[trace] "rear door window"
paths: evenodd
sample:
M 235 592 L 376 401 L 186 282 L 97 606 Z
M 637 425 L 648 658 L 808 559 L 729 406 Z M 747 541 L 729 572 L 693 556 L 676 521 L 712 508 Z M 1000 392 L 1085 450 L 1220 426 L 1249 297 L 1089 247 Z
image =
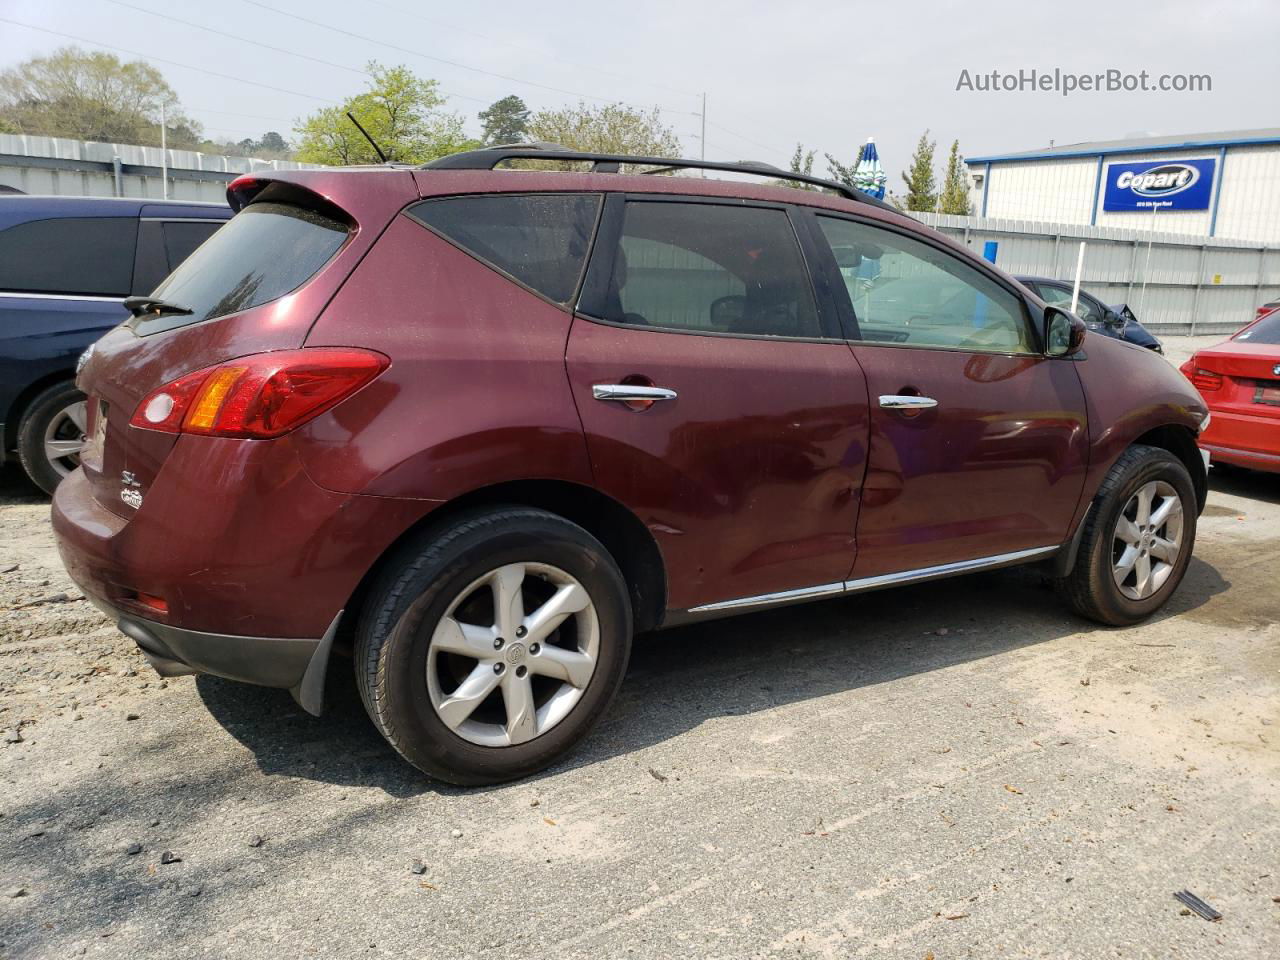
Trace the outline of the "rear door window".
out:
M 601 200 L 600 195 L 552 194 L 526 195 L 484 195 L 427 200 L 409 209 L 410 216 L 462 249 L 554 303 L 565 305 L 574 297 L 585 263 Z
M 67 295 L 123 297 L 130 293 L 138 222 L 135 217 L 101 217 L 97 218 L 59 218 L 23 222 L 0 232 L 0 290 Z
M 154 296 L 190 309 L 191 315 L 167 315 L 137 319 L 131 322 L 139 336 L 154 333 L 260 306 L 294 291 L 318 272 L 340 248 L 350 232 L 346 224 L 322 212 L 290 204 L 264 201 L 250 204 L 219 229 L 154 290 Z
M 209 222 L 190 220 L 173 220 L 163 222 L 162 226 L 164 243 L 169 269 L 173 270 L 184 261 L 218 229 L 223 222 Z
M 162 280 L 188 257 L 226 221 L 221 220 L 214 222 L 195 220 L 165 220 L 144 218 L 139 225 L 137 253 L 132 290 L 136 294 L 149 295 Z
M 603 305 L 604 320 L 694 333 L 805 338 L 820 338 L 822 334 L 810 281 L 789 216 L 783 209 L 667 201 L 628 201 Z

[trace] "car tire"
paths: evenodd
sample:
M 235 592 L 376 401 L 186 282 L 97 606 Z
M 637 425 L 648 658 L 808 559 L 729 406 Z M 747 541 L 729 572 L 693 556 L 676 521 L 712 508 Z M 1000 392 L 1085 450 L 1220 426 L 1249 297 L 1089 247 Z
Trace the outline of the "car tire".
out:
M 78 464 L 78 454 L 69 452 L 60 458 L 52 458 L 49 452 L 51 443 L 76 444 L 83 439 L 85 428 L 86 397 L 71 381 L 63 381 L 46 388 L 31 401 L 19 421 L 17 443 L 19 460 L 30 479 L 45 492 L 51 495 L 65 475 Z M 78 431 L 79 437 L 72 436 Z
M 1121 626 L 1139 623 L 1163 606 L 1181 582 L 1191 558 L 1196 535 L 1197 501 L 1194 485 L 1185 465 L 1168 450 L 1137 444 L 1124 452 L 1109 471 L 1090 507 L 1073 569 L 1056 583 L 1060 594 L 1078 614 L 1106 625 Z
M 464 786 L 499 783 L 533 774 L 562 757 L 587 734 L 612 701 L 626 669 L 632 636 L 632 614 L 626 582 L 608 551 L 588 531 L 550 512 L 511 505 L 470 513 L 429 529 L 395 553 L 369 595 L 356 626 L 355 667 L 361 697 L 377 728 L 405 759 L 434 778 Z

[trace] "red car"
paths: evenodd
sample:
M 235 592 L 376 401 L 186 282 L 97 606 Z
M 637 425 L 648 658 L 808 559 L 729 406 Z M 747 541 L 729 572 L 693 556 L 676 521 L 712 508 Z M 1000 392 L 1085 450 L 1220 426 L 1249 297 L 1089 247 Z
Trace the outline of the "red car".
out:
M 1105 624 L 1133 624 L 1157 610 L 1177 587 L 1190 559 L 1207 481 L 1195 440 L 1207 408 L 1185 379 L 1149 350 L 1086 334 L 1082 321 L 1044 303 L 968 249 L 844 186 L 752 165 L 723 169 L 793 179 L 829 192 L 680 176 L 618 173 L 620 163 L 717 168 L 711 163 L 579 154 L 532 147 L 465 152 L 422 167 L 293 172 L 236 180 L 228 190 L 237 215 L 150 295 L 130 302 L 135 316 L 96 344 L 78 379 L 90 402 L 89 447 L 54 499 L 54 526 L 67 570 L 164 675 L 203 672 L 290 690 L 305 710 L 320 711 L 326 672 L 346 650 L 372 720 L 402 755 L 427 773 L 465 785 L 501 781 L 540 770 L 580 740 L 605 710 L 624 676 L 633 634 L 675 624 L 1021 563 L 1045 562 L 1074 609 Z M 507 160 L 570 161 L 576 171 L 493 169 Z
M 1265 471 L 1280 472 L 1280 310 L 1274 309 L 1263 314 L 1223 343 L 1196 352 L 1180 369 L 1201 393 L 1213 416 L 1200 438 L 1200 445 L 1209 455 L 1212 461 Z

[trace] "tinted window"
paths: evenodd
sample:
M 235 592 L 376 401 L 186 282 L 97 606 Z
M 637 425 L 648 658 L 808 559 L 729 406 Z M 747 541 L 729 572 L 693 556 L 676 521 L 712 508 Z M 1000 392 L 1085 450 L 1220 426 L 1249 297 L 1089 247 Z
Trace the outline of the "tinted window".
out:
M 163 236 L 169 269 L 173 270 L 185 260 L 220 227 L 222 223 L 177 220 L 163 222 Z
M 0 288 L 16 291 L 97 296 L 126 296 L 130 291 L 137 231 L 136 217 L 46 219 L 18 224 L 0 232 Z
M 904 235 L 850 221 L 819 216 L 819 222 L 835 254 L 863 340 L 892 342 L 915 346 L 937 346 L 976 351 L 1023 353 L 1034 352 L 1019 298 L 955 256 Z
M 699 203 L 628 201 L 621 236 L 605 298 L 605 319 L 625 323 L 699 332 L 816 338 L 822 336 L 811 287 L 790 220 L 783 210 Z
M 1232 339 L 1239 341 L 1268 344 L 1280 344 L 1280 309 L 1265 315 L 1251 327 L 1235 335 Z
M 1037 285 L 1041 293 L 1041 298 L 1048 304 L 1069 311 L 1072 297 L 1072 288 L 1042 283 Z M 1101 323 L 1104 319 L 1104 314 L 1100 306 L 1082 293 L 1078 301 L 1076 313 L 1080 318 L 1092 323 Z
M 278 298 L 294 290 L 311 278 L 339 249 L 349 233 L 347 225 L 320 212 L 288 204 L 263 202 L 253 203 L 232 218 L 154 290 L 154 296 L 192 309 L 192 315 L 170 315 L 134 321 L 136 332 L 145 335 L 248 309 Z
M 521 195 L 472 196 L 427 201 L 414 206 L 409 214 L 468 252 L 556 303 L 566 303 L 573 297 L 584 266 L 600 202 L 598 195 Z

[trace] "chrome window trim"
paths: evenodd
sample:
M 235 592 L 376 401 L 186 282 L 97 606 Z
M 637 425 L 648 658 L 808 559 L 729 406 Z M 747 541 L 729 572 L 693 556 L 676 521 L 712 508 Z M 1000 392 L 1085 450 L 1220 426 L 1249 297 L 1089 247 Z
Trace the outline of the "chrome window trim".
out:
M 1046 546 L 857 579 L 712 603 L 690 608 L 687 612 L 691 614 L 744 611 L 752 609 L 825 597 L 871 590 L 914 582 L 918 582 L 1003 566 L 1050 555 L 1062 548 L 1060 544 Z
M 7 298 L 38 299 L 65 300 L 85 300 L 90 301 L 123 303 L 124 296 L 105 296 L 74 294 L 62 294 L 27 292 L 0 291 L 0 297 Z

